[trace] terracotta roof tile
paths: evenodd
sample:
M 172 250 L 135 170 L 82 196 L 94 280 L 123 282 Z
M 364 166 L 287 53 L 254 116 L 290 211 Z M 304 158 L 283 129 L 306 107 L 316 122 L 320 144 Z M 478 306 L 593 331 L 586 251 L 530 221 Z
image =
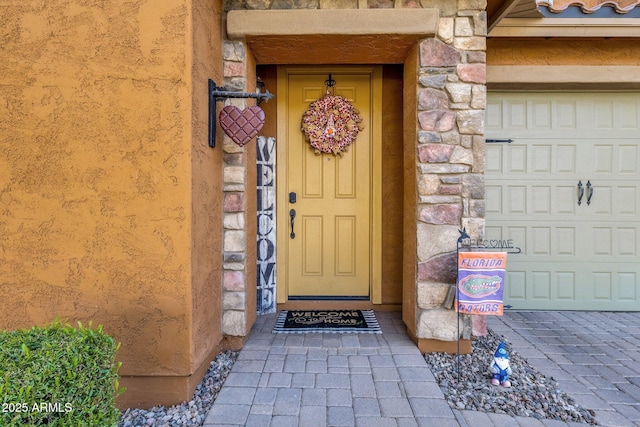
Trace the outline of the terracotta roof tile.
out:
M 576 6 L 580 7 L 583 13 L 592 13 L 598 11 L 601 7 L 606 6 L 614 8 L 617 13 L 623 14 L 627 13 L 636 7 L 640 5 L 640 0 L 536 0 L 537 6 L 545 6 L 552 12 L 559 13 L 571 6 Z

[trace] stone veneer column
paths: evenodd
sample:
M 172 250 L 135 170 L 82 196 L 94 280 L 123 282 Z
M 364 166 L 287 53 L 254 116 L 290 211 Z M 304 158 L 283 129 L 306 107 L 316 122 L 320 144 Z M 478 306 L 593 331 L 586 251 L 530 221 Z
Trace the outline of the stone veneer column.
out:
M 418 111 L 417 202 L 417 315 L 416 338 L 449 342 L 458 340 L 458 331 L 463 332 L 467 316 L 461 316 L 459 326 L 455 310 L 444 308 L 443 303 L 451 284 L 456 282 L 457 269 L 456 246 L 460 228 L 465 227 L 469 235 L 481 238 L 484 234 L 484 113 L 486 102 L 486 70 L 485 66 L 486 32 L 485 0 L 458 0 L 458 10 L 448 12 L 442 8 L 437 37 L 422 42 L 420 47 L 418 101 Z
M 231 336 L 244 336 L 246 332 L 246 257 L 247 237 L 245 231 L 245 199 L 253 194 L 247 195 L 245 185 L 246 165 L 244 148 L 237 145 L 225 134 L 221 142 L 224 153 L 223 182 L 224 199 L 223 208 L 223 269 L 222 324 L 223 334 Z M 244 91 L 246 82 L 245 73 L 245 45 L 241 42 L 223 41 L 223 56 L 224 86 L 227 90 Z M 230 105 L 234 105 L 240 108 L 245 108 L 245 101 L 241 99 L 232 99 L 224 102 Z

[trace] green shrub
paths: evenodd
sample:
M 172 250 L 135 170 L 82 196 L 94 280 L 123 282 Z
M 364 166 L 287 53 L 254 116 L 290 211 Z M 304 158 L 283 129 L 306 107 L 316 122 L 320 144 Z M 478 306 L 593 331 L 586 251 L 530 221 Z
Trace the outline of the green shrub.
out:
M 0 331 L 0 426 L 91 426 L 108 427 L 117 425 L 121 413 L 115 406 L 115 397 L 123 392 L 118 383 L 118 371 L 120 364 L 115 362 L 115 353 L 119 347 L 112 338 L 103 332 L 101 326 L 95 329 L 90 325 L 85 328 L 78 322 L 78 328 L 56 321 L 48 327 L 36 327 L 10 332 Z

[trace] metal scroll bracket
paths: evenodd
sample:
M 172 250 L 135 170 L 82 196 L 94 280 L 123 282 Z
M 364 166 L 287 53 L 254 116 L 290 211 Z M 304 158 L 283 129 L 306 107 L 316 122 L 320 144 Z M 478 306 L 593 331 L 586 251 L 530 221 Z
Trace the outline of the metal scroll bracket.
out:
M 210 147 L 215 147 L 216 143 L 216 124 L 217 119 L 216 102 L 225 100 L 229 98 L 253 98 L 257 100 L 257 106 L 264 100 L 268 102 L 274 95 L 267 90 L 264 92 L 243 92 L 229 91 L 222 87 L 218 87 L 213 80 L 209 79 L 208 82 L 209 109 L 209 118 L 208 141 Z

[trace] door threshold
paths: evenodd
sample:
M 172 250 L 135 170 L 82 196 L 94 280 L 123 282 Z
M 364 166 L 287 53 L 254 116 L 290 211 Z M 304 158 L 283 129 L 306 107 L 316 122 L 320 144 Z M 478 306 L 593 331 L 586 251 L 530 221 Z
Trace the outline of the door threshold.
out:
M 364 310 L 387 311 L 402 311 L 402 304 L 373 304 L 370 300 L 364 301 L 360 301 L 356 300 L 352 301 L 338 300 L 321 300 L 315 299 L 313 300 L 288 300 L 287 302 L 277 304 L 277 310 L 324 310 L 329 309 L 336 310 L 347 310 L 351 309 Z
M 288 299 L 290 301 L 370 301 L 370 296 L 289 296 Z

